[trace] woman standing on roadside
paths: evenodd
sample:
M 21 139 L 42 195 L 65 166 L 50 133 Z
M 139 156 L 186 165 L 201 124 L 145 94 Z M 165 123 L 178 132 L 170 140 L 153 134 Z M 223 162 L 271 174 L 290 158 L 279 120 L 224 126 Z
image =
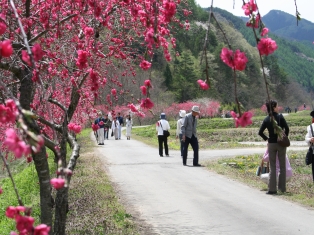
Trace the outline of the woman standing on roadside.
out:
M 278 135 L 275 133 L 273 125 L 272 116 L 280 128 L 285 130 L 286 137 L 289 135 L 289 128 L 282 114 L 278 114 L 278 106 L 277 101 L 271 100 L 266 103 L 267 110 L 269 115 L 264 119 L 258 134 L 266 141 L 268 141 L 268 146 L 270 167 L 270 171 L 269 175 L 270 175 L 268 186 L 268 190 L 266 194 L 277 194 L 276 170 L 276 157 L 278 153 L 280 169 L 278 185 L 278 189 L 282 192 L 286 192 L 286 164 L 285 160 L 286 152 L 286 147 L 281 146 L 277 142 Z M 269 134 L 269 138 L 263 133 L 266 128 Z
M 125 123 L 126 121 L 126 134 L 127 140 L 130 140 L 132 127 L 133 123 L 133 121 L 130 115 L 127 115 L 126 119 Z
M 118 117 L 114 117 L 112 123 L 112 128 L 111 126 L 113 134 L 112 136 L 116 137 L 115 138 L 115 140 L 118 140 L 118 134 L 120 123 L 118 119 L 116 118 Z

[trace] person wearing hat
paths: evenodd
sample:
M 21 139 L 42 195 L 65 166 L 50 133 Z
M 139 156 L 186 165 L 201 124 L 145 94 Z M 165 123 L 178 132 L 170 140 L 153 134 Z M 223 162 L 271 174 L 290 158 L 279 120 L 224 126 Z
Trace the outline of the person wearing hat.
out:
M 314 131 L 314 111 L 311 111 L 310 115 L 312 118 L 312 124 L 307 127 L 307 133 L 305 137 L 305 140 L 308 145 L 308 146 L 312 146 L 313 150 L 314 148 L 314 138 L 312 134 L 312 131 L 313 129 L 313 133 Z M 314 165 L 312 161 L 312 169 L 313 183 L 314 181 Z M 311 129 L 311 125 L 312 126 L 312 130 Z
M 182 140 L 182 136 L 181 127 L 183 124 L 185 119 L 186 113 L 186 111 L 184 110 L 180 110 L 179 113 L 180 118 L 177 122 L 176 138 L 178 139 L 179 137 L 180 143 L 181 157 L 183 157 L 184 142 Z
M 199 163 L 199 147 L 196 130 L 197 125 L 197 121 L 196 116 L 200 115 L 200 111 L 199 106 L 193 106 L 191 112 L 186 115 L 185 118 L 183 125 L 181 126 L 182 138 L 183 143 L 184 141 L 183 160 L 183 165 L 186 166 L 188 149 L 189 144 L 191 144 L 194 154 L 193 162 L 193 166 L 201 166 Z
M 167 139 L 169 137 L 165 136 L 164 135 L 164 130 L 170 131 L 170 126 L 167 120 L 166 121 L 166 117 L 165 113 L 161 113 L 160 118 L 160 119 L 156 124 L 156 129 L 158 137 L 159 149 L 159 153 L 160 157 L 163 157 L 163 146 L 164 144 L 165 151 L 165 155 L 168 156 L 169 156 L 168 146 Z

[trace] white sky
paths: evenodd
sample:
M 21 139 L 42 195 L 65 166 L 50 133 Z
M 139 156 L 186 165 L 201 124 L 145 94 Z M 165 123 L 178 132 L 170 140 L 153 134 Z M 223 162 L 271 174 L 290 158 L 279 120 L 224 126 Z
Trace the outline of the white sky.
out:
M 256 0 L 259 9 L 262 16 L 267 14 L 271 10 L 280 10 L 288 13 L 294 16 L 296 11 L 295 4 L 295 0 Z M 235 9 L 233 9 L 233 0 L 213 0 L 213 6 L 226 10 L 231 13 L 237 16 L 245 16 L 242 9 L 243 1 L 241 0 L 235 0 Z M 314 0 L 296 0 L 298 10 L 301 15 L 301 18 L 314 22 Z M 202 7 L 210 7 L 212 0 L 195 0 L 197 4 L 198 4 Z M 245 0 L 246 3 L 250 0 Z

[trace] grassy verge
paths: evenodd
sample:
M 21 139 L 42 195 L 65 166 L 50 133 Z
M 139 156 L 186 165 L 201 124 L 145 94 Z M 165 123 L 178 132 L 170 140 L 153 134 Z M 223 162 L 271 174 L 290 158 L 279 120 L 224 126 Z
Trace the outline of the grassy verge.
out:
M 36 225 L 40 224 L 39 190 L 39 186 L 38 182 L 37 173 L 33 162 L 28 163 L 23 159 L 15 161 L 9 160 L 10 164 L 10 168 L 14 177 L 13 177 L 21 199 L 25 206 L 32 208 L 32 212 L 31 216 L 35 219 L 35 223 Z M 0 180 L 0 184 L 3 190 L 3 194 L 0 195 L 0 234 L 10 234 L 11 231 L 16 231 L 15 226 L 15 221 L 11 219 L 6 218 L 5 211 L 8 206 L 17 206 L 18 202 L 10 179 L 3 177 L 8 175 L 3 170 Z M 53 156 L 51 152 L 48 152 L 48 161 L 52 173 L 56 171 L 55 165 L 53 162 Z
M 66 234 L 71 235 L 90 234 L 88 235 L 111 234 L 138 234 L 136 225 L 133 221 L 132 215 L 127 213 L 123 207 L 119 202 L 113 186 L 110 181 L 103 168 L 103 164 L 98 157 L 93 151 L 93 144 L 91 141 L 89 135 L 92 129 L 88 129 L 83 131 L 78 140 L 82 147 L 80 157 L 70 185 L 69 202 L 69 209 Z
M 279 193 L 279 196 L 288 200 L 299 203 L 306 206 L 314 208 L 314 186 L 311 173 L 311 166 L 306 166 L 304 160 L 305 156 L 304 152 L 298 151 L 300 152 L 289 152 L 289 158 L 291 166 L 293 170 L 293 176 L 289 182 L 287 182 L 287 193 Z M 259 165 L 261 161 L 261 156 L 256 154 L 257 155 L 245 156 L 238 156 L 234 158 L 214 160 L 205 162 L 207 168 L 218 173 L 226 176 L 232 178 L 236 179 L 246 184 L 259 189 L 266 192 L 268 186 L 260 180 L 260 178 L 255 175 L 256 170 Z

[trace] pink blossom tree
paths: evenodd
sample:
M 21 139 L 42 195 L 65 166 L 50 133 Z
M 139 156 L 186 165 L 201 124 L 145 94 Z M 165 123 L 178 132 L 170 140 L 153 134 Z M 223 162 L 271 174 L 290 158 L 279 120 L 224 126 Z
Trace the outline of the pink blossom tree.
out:
M 156 48 L 162 48 L 166 59 L 171 60 L 169 44 L 175 46 L 175 40 L 171 35 L 170 21 L 180 22 L 175 17 L 179 1 L 131 0 L 120 1 L 116 0 L 66 1 L 42 1 L 34 0 L 13 1 L 1 1 L 0 18 L 0 33 L 2 37 L 0 44 L 1 94 L 1 103 L 3 107 L 1 126 L 1 136 L 6 136 L 3 142 L 2 151 L 13 151 L 17 157 L 32 155 L 39 180 L 40 190 L 41 222 L 51 228 L 49 233 L 64 234 L 68 200 L 68 186 L 81 148 L 72 133 L 79 133 L 84 124 L 96 117 L 97 109 L 94 105 L 100 97 L 100 91 L 109 88 L 106 98 L 108 110 L 114 115 L 116 111 L 114 107 L 118 97 L 125 94 L 121 77 L 136 77 L 135 64 L 144 70 L 149 70 L 151 66 L 150 58 Z M 154 105 L 149 96 L 150 83 L 145 82 L 147 93 L 142 100 L 130 97 L 129 108 L 142 117 L 146 109 L 151 109 Z M 52 150 L 59 168 L 56 178 L 51 179 L 47 160 L 45 147 Z M 136 56 L 136 50 L 133 45 L 140 44 L 146 48 L 145 54 Z M 13 126 L 12 120 L 19 122 L 19 132 L 7 128 Z M 16 112 L 11 114 L 9 99 L 15 104 Z M 54 201 L 51 194 L 52 185 L 58 192 Z M 53 200 L 55 204 L 55 222 L 52 221 Z M 67 158 L 67 144 L 71 146 L 70 158 Z M 25 228 L 27 232 L 33 231 L 31 220 L 29 226 Z M 22 218 L 20 212 L 16 217 Z

